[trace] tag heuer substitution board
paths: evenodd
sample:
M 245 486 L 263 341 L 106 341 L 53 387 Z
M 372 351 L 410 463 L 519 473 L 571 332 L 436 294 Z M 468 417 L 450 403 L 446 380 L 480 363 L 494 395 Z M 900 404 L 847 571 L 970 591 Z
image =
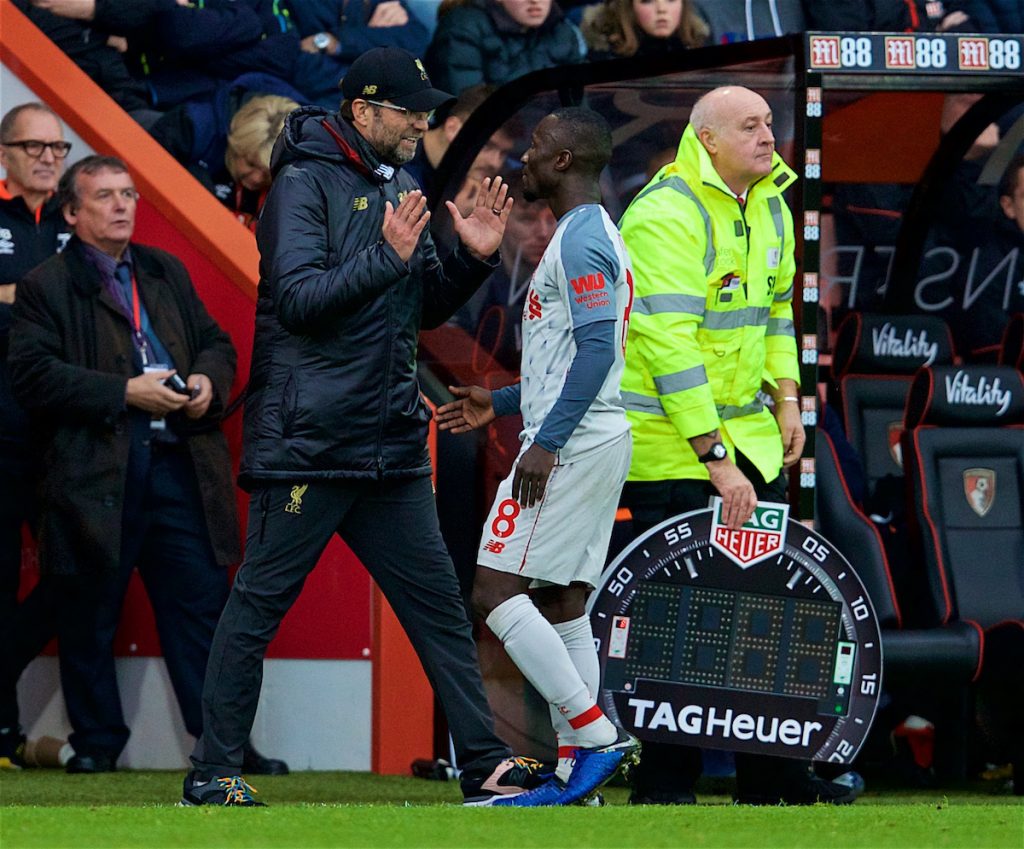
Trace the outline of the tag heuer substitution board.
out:
M 879 627 L 865 588 L 846 559 L 826 539 L 788 516 L 789 506 L 761 501 L 743 529 L 733 532 L 720 522 L 721 500 L 716 498 L 710 508 L 671 518 L 632 542 L 607 569 L 588 606 L 602 667 L 601 706 L 612 719 L 645 740 L 846 764 L 856 756 L 871 726 L 881 690 L 882 653 Z

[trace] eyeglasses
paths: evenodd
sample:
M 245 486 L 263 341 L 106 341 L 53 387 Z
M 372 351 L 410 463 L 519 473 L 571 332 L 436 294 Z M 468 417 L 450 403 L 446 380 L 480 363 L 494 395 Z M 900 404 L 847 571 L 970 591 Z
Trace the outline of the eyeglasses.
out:
M 32 158 L 40 158 L 46 148 L 50 149 L 56 159 L 62 159 L 66 157 L 72 148 L 72 143 L 67 141 L 61 141 L 45 142 L 37 140 L 24 140 L 20 141 L 2 142 L 4 146 L 22 148 L 27 155 Z
M 366 102 L 372 105 L 395 111 L 403 115 L 411 123 L 422 120 L 429 122 L 434 118 L 434 109 L 428 112 L 414 111 L 408 109 L 404 107 L 373 100 L 366 100 Z

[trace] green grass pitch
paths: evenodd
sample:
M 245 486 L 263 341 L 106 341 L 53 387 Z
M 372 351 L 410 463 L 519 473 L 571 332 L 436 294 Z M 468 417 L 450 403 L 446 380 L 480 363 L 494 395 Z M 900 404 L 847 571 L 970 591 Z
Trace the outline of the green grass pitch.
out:
M 354 773 L 302 773 L 254 781 L 269 808 L 176 808 L 183 773 L 134 771 L 94 776 L 69 776 L 50 770 L 27 770 L 0 774 L 0 848 L 31 847 L 145 847 L 212 847 L 473 847 L 523 849 L 535 847 L 586 847 L 590 849 L 752 847 L 803 847 L 821 849 L 848 847 L 1024 848 L 1024 806 L 1021 799 L 989 788 L 922 792 L 870 789 L 853 807 L 755 808 L 731 806 L 727 795 L 702 795 L 698 807 L 627 807 L 624 787 L 606 789 L 607 804 L 604 808 L 516 809 L 462 809 L 457 784 Z

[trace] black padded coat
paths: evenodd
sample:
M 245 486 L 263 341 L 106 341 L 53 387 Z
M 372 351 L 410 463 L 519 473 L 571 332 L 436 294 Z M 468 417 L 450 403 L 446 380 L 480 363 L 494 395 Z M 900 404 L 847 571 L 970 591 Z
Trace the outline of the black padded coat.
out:
M 379 162 L 374 151 L 346 121 L 317 107 L 305 107 L 290 115 L 272 157 L 274 180 L 256 233 L 261 256 L 253 358 L 245 416 L 241 486 L 252 489 L 262 481 L 350 478 L 376 479 L 428 475 L 431 469 L 426 440 L 430 414 L 419 392 L 416 358 L 419 330 L 444 323 L 487 277 L 497 261 L 479 262 L 458 248 L 445 262 L 439 261 L 432 238 L 425 230 L 408 264 L 381 237 L 385 202 L 397 207 L 401 196 L 418 187 L 412 177 Z

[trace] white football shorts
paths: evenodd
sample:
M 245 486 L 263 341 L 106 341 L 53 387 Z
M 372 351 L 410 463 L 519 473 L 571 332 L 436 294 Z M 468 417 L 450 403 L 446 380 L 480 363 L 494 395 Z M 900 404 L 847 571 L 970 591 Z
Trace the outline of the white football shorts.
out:
M 524 508 L 511 497 L 512 482 L 518 457 L 509 474 L 499 487 L 484 527 L 477 562 L 488 568 L 532 578 L 531 587 L 550 585 L 567 586 L 577 581 L 595 587 L 604 567 L 621 491 L 629 469 L 631 453 L 631 435 L 627 432 L 619 438 L 567 464 L 554 466 L 542 500 L 531 508 Z

